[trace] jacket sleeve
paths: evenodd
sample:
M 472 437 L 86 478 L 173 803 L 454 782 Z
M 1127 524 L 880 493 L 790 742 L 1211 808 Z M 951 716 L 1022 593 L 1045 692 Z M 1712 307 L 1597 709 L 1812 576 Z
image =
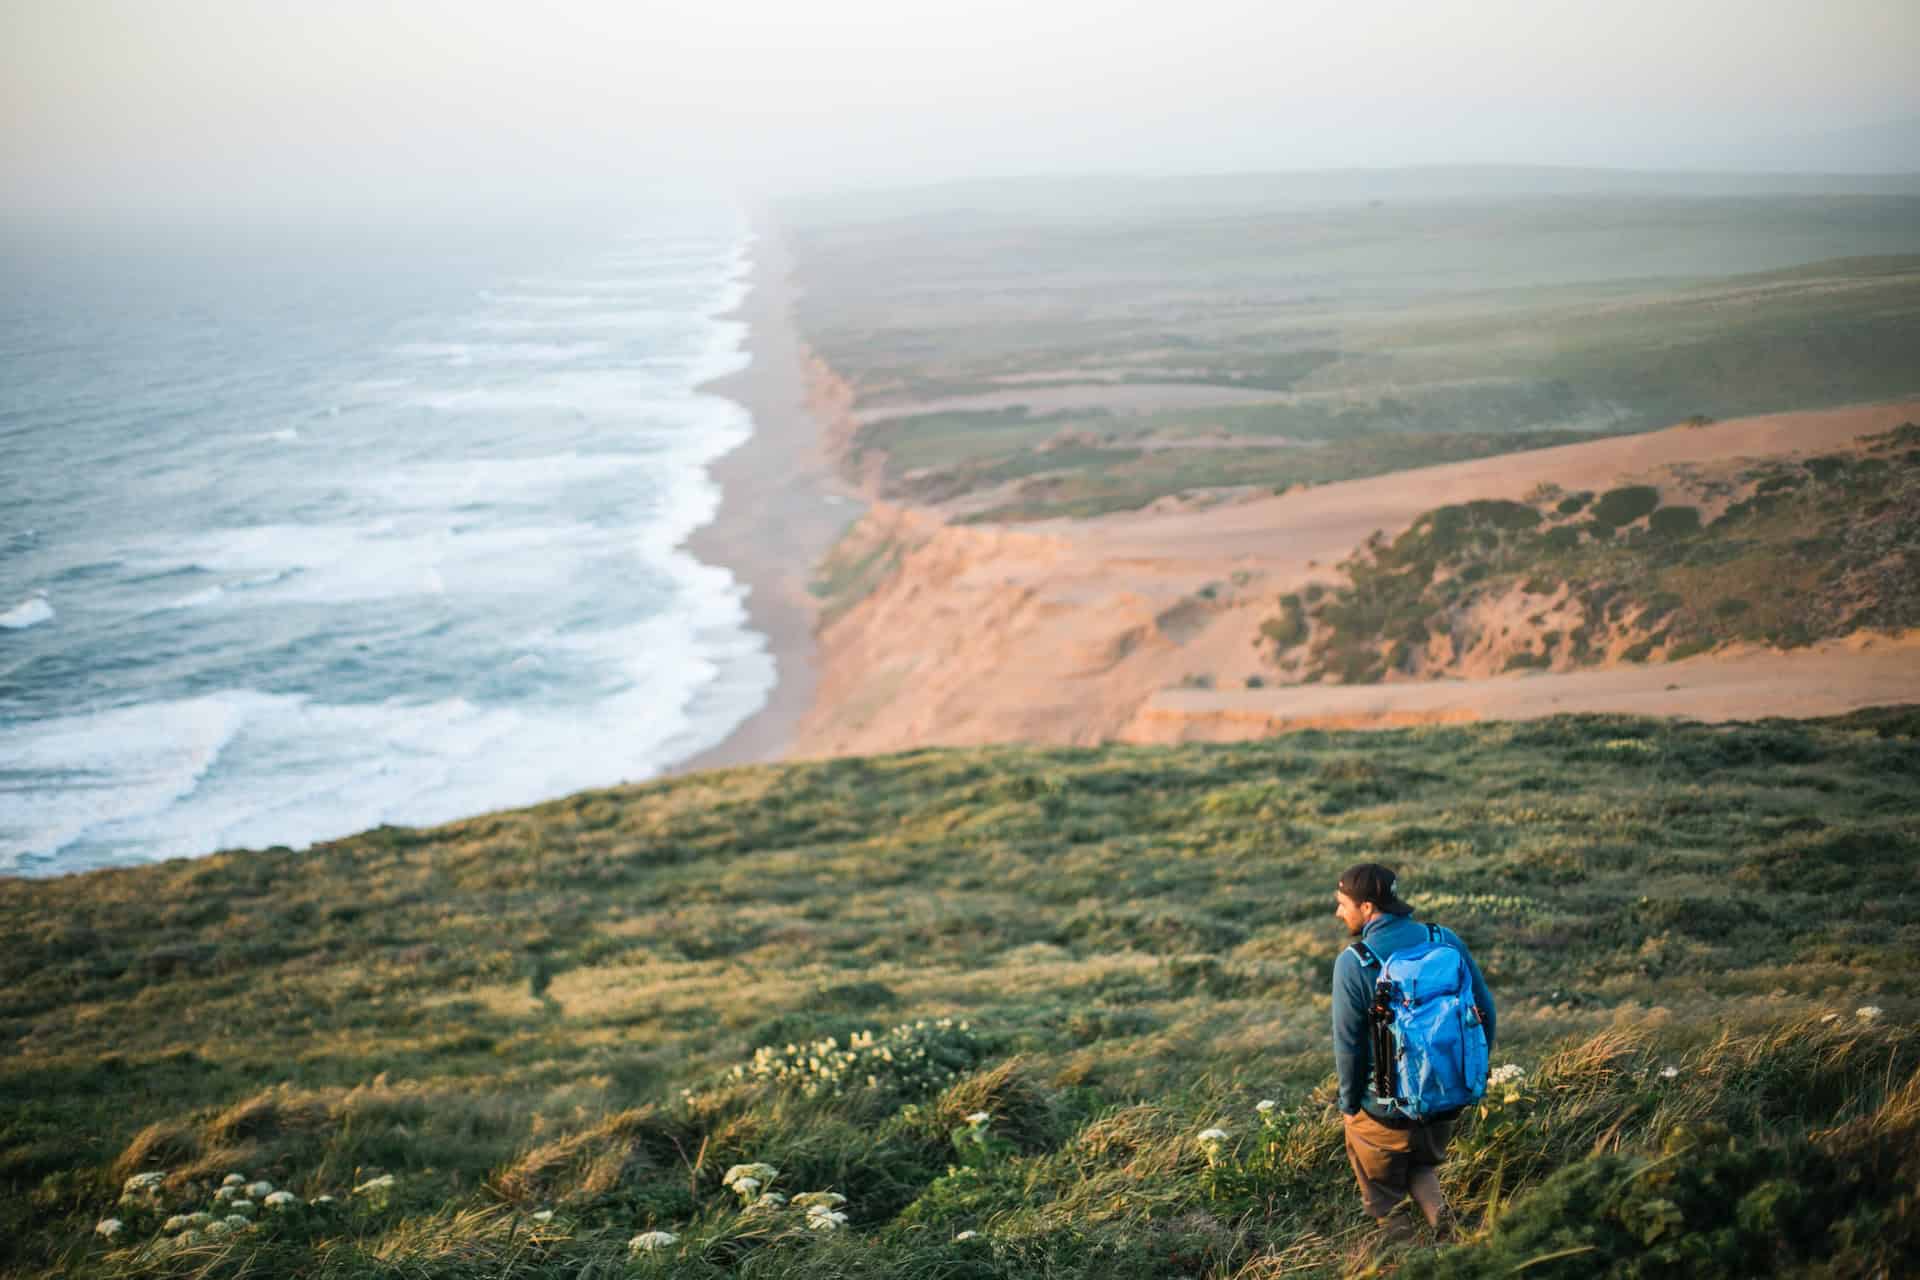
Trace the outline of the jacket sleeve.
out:
M 1474 1002 L 1481 1011 L 1489 1049 L 1494 1043 L 1496 1032 L 1496 1010 L 1494 1000 L 1477 963 L 1465 943 L 1450 930 L 1443 930 L 1449 940 L 1465 957 L 1470 975 Z
M 1368 1032 L 1368 995 L 1365 969 L 1350 948 L 1343 950 L 1335 961 L 1332 986 L 1332 1024 L 1336 1073 L 1339 1090 L 1339 1108 L 1344 1115 L 1351 1115 L 1360 1110 L 1368 1089 L 1371 1068 Z

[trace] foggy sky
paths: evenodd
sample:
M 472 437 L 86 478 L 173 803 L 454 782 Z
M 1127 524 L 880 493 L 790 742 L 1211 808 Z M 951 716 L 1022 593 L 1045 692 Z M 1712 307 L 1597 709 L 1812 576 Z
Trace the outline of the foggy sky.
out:
M 753 188 L 903 181 L 1003 173 L 1224 171 L 1484 162 L 1662 168 L 1913 169 L 1920 107 L 1920 4 L 1912 0 L 1303 0 L 979 0 L 934 4 L 903 0 L 640 0 L 542 5 L 481 0 L 327 0 L 0 0 L 0 165 L 9 211 L 327 208 L 587 196 L 648 179 L 688 174 Z

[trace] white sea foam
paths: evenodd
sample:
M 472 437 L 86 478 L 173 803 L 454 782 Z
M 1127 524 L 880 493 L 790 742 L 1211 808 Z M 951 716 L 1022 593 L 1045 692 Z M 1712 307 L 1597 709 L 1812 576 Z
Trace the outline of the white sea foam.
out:
M 8 770 L 28 779 L 19 785 L 0 781 L 0 871 L 18 871 L 24 857 L 47 857 L 96 828 L 138 824 L 164 813 L 192 792 L 248 715 L 272 700 L 256 693 L 146 704 L 16 726 L 8 731 Z M 181 852 L 211 852 L 209 846 Z
M 464 698 L 345 707 L 245 690 L 29 725 L 17 731 L 10 751 L 18 767 L 64 782 L 0 793 L 0 871 L 21 871 L 74 846 L 61 869 L 194 855 L 226 847 L 307 844 L 390 822 L 418 825 L 650 775 L 721 740 L 763 703 L 776 675 L 762 638 L 745 630 L 741 591 L 726 572 L 683 559 L 673 567 L 682 586 L 669 609 L 631 626 L 552 637 L 548 651 L 604 668 L 611 691 L 585 711 L 567 707 L 478 706 Z
M 272 431 L 255 434 L 252 438 L 256 440 L 273 442 L 290 443 L 298 441 L 299 433 L 297 429 L 289 427 Z
M 660 470 L 663 462 L 659 454 L 570 452 L 528 457 L 474 457 L 458 461 L 420 463 L 361 478 L 357 491 L 380 502 L 390 511 L 445 511 L 476 503 L 495 504 L 549 501 L 584 486 L 598 486 L 610 481 L 632 484 L 632 478 L 623 474 L 637 469 Z
M 53 620 L 57 614 L 43 592 L 37 592 L 0 615 L 0 629 L 11 630 L 22 630 Z
M 514 314 L 478 317 L 464 323 L 463 328 L 471 332 L 498 334 L 569 332 L 590 332 L 601 334 L 617 332 L 642 333 L 649 336 L 684 331 L 688 318 L 685 309 L 634 306 L 565 316 Z
M 480 598 L 534 594 L 552 587 L 558 573 L 618 544 L 619 531 L 581 523 L 514 527 L 490 525 L 456 532 L 438 509 L 419 516 L 394 517 L 351 526 L 281 525 L 219 531 L 145 549 L 145 554 L 174 556 L 220 574 L 271 581 L 272 591 L 261 593 L 261 600 L 274 604 L 338 604 L 448 594 Z
M 223 586 L 215 585 L 193 593 L 172 602 L 164 607 L 174 609 L 186 609 L 199 608 L 216 603 L 226 594 Z
M 408 358 L 438 361 L 456 367 L 470 366 L 478 358 L 489 364 L 564 364 L 591 357 L 604 356 L 610 349 L 610 343 L 595 339 L 571 342 L 518 341 L 409 343 L 393 348 L 394 353 Z

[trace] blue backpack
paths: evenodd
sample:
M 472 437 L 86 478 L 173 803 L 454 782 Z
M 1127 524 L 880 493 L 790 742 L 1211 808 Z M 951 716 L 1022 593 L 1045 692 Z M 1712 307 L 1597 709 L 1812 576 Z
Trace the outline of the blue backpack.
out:
M 1428 940 L 1392 953 L 1384 962 L 1361 942 L 1352 946 L 1364 966 L 1379 968 L 1370 1017 L 1374 1107 L 1422 1124 L 1446 1119 L 1485 1096 L 1490 1052 L 1480 1009 L 1474 1004 L 1471 973 L 1464 953 L 1441 938 L 1439 927 L 1428 924 Z

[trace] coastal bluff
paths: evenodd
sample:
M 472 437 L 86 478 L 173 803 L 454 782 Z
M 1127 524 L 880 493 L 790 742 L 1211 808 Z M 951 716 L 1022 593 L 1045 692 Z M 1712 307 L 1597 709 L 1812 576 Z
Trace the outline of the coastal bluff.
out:
M 796 755 L 860 754 L 940 744 L 1153 742 L 1254 738 L 1285 728 L 1399 726 L 1596 711 L 1678 714 L 1706 720 L 1843 713 L 1865 705 L 1920 700 L 1920 655 L 1912 632 L 1863 633 L 1788 650 L 1738 643 L 1680 662 L 1626 660 L 1624 642 L 1602 662 L 1575 670 L 1513 672 L 1508 666 L 1529 634 L 1520 615 L 1502 624 L 1519 634 L 1419 678 L 1392 675 L 1368 684 L 1301 684 L 1265 656 L 1263 638 L 1280 596 L 1341 585 L 1346 561 L 1376 537 L 1389 540 L 1436 507 L 1550 491 L 1598 490 L 1738 464 L 1826 455 L 1920 418 L 1920 400 L 1669 428 L 1272 494 L 1241 491 L 1090 519 L 989 525 L 959 521 L 937 509 L 878 503 L 835 553 L 863 567 L 850 602 L 832 604 L 820 632 L 819 695 L 799 730 Z

